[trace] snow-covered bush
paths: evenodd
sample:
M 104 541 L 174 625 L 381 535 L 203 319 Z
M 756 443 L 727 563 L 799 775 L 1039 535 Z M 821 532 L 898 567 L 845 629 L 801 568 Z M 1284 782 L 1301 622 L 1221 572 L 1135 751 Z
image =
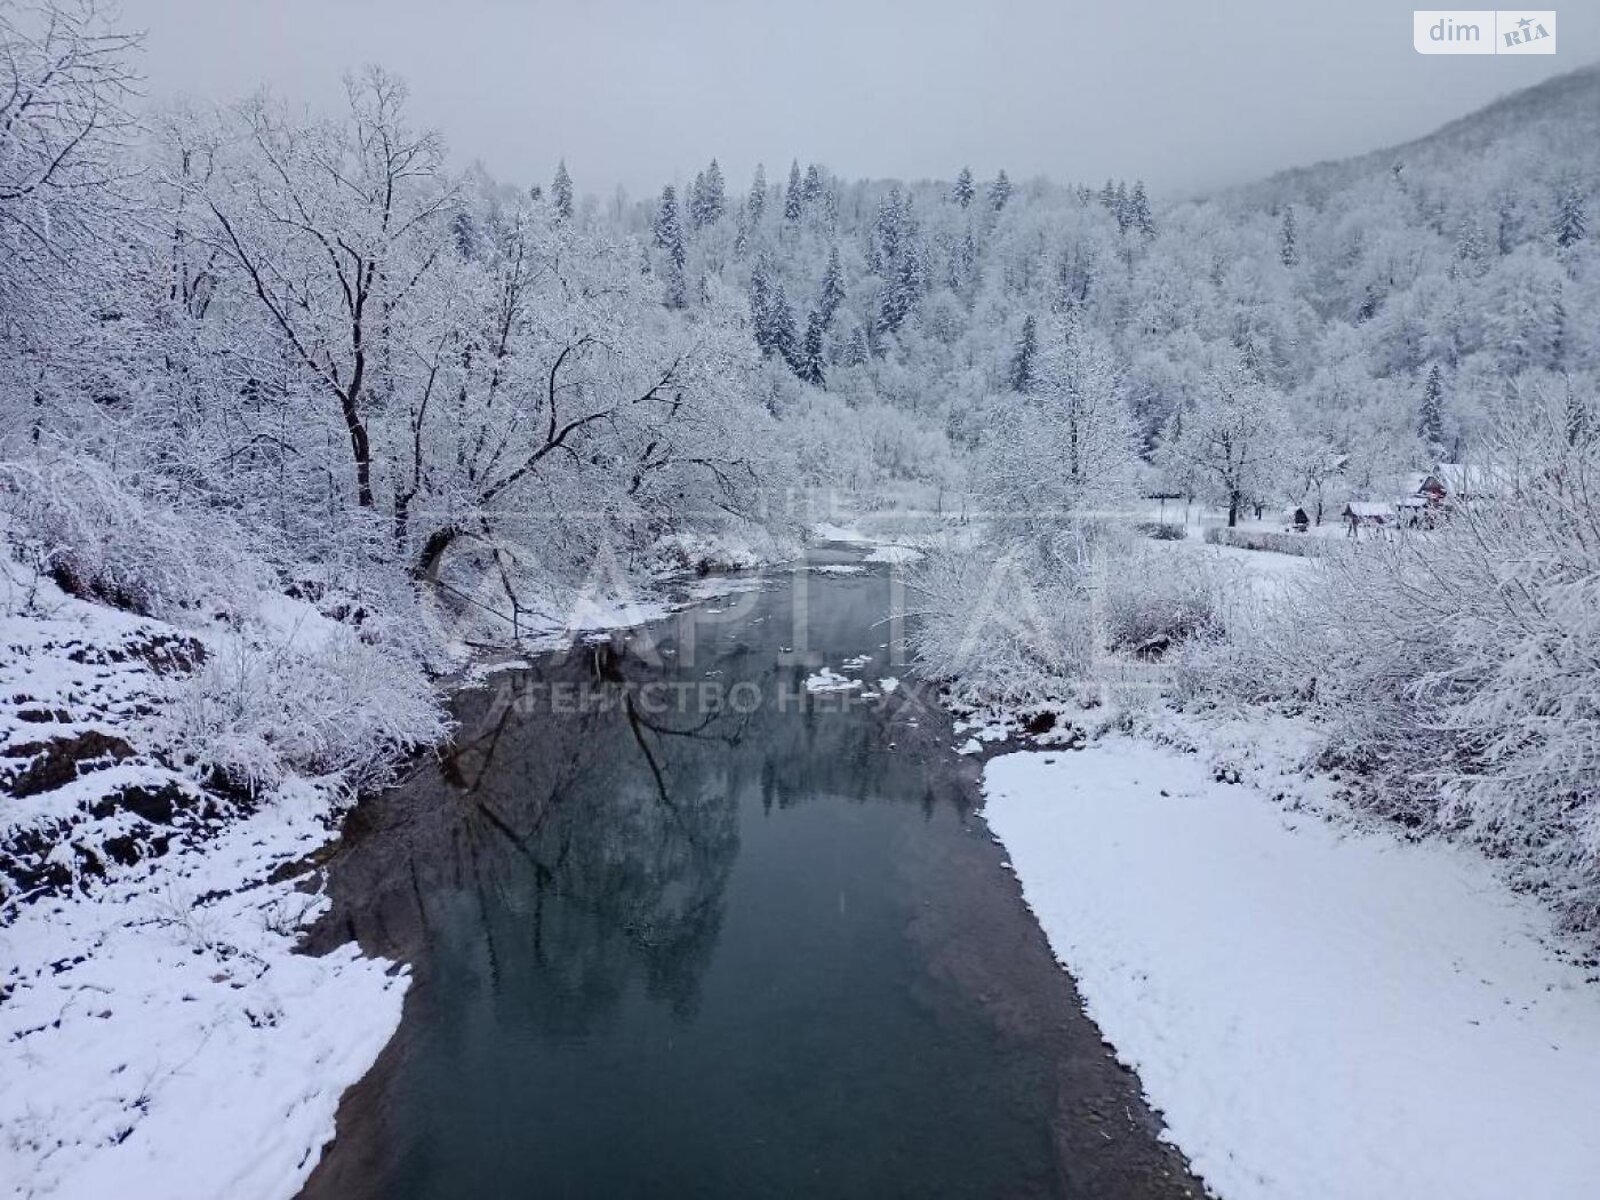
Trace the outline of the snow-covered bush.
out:
M 60 454 L 0 462 L 0 510 L 7 518 L 14 554 L 52 578 L 67 593 L 147 615 L 167 616 L 202 602 L 225 605 L 261 585 L 261 573 L 230 523 L 215 514 L 181 514 L 156 499 L 125 486 L 106 466 L 84 454 Z
M 1116 522 L 1077 521 L 1042 540 L 1016 539 L 999 553 L 993 548 L 939 549 L 914 570 L 911 581 L 919 620 L 911 636 L 924 671 L 949 681 L 970 699 L 986 703 L 1032 704 L 1061 699 L 1079 689 L 1125 678 L 1128 659 L 1158 659 L 1190 639 L 1219 637 L 1225 624 L 1228 569 L 1199 556 L 1153 547 Z
M 1323 552 L 1326 548 L 1325 541 L 1302 534 L 1213 526 L 1206 529 L 1203 536 L 1206 543 L 1256 551 L 1265 551 L 1310 557 Z
M 1140 522 L 1137 527 L 1139 533 L 1158 541 L 1180 541 L 1185 539 L 1187 535 L 1184 525 L 1180 523 L 1162 521 Z
M 772 557 L 774 546 L 772 539 L 757 531 L 685 531 L 664 536 L 648 551 L 648 566 L 653 573 L 668 574 L 688 572 L 701 575 L 749 570 L 753 570 Z
M 1197 638 L 1213 637 L 1223 633 L 1223 597 L 1228 588 L 1221 576 L 1226 573 L 1221 565 L 1201 556 L 1152 547 L 1130 538 L 1110 544 L 1102 553 L 1102 577 L 1096 593 L 1107 650 L 1159 658 L 1173 647 Z
M 351 630 L 335 627 L 300 646 L 265 637 L 230 636 L 181 692 L 172 712 L 177 752 L 193 766 L 219 769 L 237 783 L 268 787 L 293 774 L 329 777 L 337 784 L 354 789 L 380 782 L 407 749 L 440 741 L 447 729 L 425 675 L 412 660 L 362 642 Z
M 978 703 L 1031 704 L 1058 698 L 1087 673 L 1094 651 L 1088 599 L 1087 540 L 1074 544 L 1064 537 L 1060 547 L 1040 547 L 1034 543 L 1014 542 L 999 550 L 992 545 L 942 546 L 912 570 L 911 645 L 923 673 L 949 682 L 959 697 Z

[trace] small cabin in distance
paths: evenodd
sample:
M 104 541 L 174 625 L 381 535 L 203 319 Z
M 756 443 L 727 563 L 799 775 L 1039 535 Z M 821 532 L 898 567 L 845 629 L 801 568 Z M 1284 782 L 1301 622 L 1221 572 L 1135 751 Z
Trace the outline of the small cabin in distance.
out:
M 1396 524 L 1396 507 L 1388 502 L 1377 501 L 1351 500 L 1344 507 L 1342 515 L 1347 527 L 1347 537 L 1359 537 L 1361 529 L 1380 530 Z

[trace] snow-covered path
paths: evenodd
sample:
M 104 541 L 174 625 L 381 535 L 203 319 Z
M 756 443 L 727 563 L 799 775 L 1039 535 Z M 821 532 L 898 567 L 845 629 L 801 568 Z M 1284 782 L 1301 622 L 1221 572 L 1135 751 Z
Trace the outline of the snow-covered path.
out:
M 1600 980 L 1553 954 L 1550 921 L 1535 902 L 1510 894 L 1485 861 L 1442 843 L 1405 844 L 1386 834 L 1365 835 L 1285 811 L 1250 786 L 1216 783 L 1199 758 L 1116 737 L 1079 752 L 1022 752 L 996 758 L 986 768 L 987 819 L 1004 844 L 1058 958 L 1076 976 L 1094 1019 L 1168 1121 L 1169 1135 L 1225 1200 L 1465 1200 L 1572 1200 L 1600 1185 Z

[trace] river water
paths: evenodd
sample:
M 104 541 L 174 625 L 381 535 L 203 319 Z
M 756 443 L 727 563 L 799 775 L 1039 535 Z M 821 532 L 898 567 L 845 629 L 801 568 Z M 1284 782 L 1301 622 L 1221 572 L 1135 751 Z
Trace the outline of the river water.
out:
M 460 733 L 449 754 L 355 811 L 328 874 L 334 906 L 312 947 L 355 937 L 366 949 L 408 961 L 416 974 L 400 1032 L 368 1078 L 344 1098 L 337 1137 L 305 1190 L 306 1198 L 585 1197 L 1160 1197 L 1199 1194 L 1177 1154 L 1160 1144 L 1133 1077 L 1113 1061 L 1046 946 L 979 817 L 976 765 L 953 754 L 949 722 L 899 666 L 890 569 L 840 549 L 743 593 L 697 605 L 675 618 L 508 673 L 457 697 Z M 823 666 L 863 685 L 845 692 L 807 692 L 804 681 Z

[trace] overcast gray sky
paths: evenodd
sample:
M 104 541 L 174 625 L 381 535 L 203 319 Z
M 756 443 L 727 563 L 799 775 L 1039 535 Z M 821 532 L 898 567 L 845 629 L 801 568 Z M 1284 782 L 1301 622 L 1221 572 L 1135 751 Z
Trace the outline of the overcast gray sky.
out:
M 564 155 L 580 190 L 606 196 L 619 183 L 636 195 L 692 173 L 715 154 L 739 188 L 760 159 L 776 177 L 792 158 L 821 161 L 843 176 L 950 177 L 965 162 L 985 178 L 1003 165 L 1016 179 L 1041 174 L 1072 181 L 1141 176 L 1162 191 L 1193 191 L 1405 140 L 1507 92 L 1600 58 L 1600 3 L 1559 8 L 1556 56 L 1419 56 L 1412 48 L 1411 9 L 1387 0 L 1105 0 L 786 0 L 123 0 L 127 21 L 148 31 L 146 69 L 150 94 L 234 98 L 265 82 L 294 100 L 333 105 L 343 70 L 375 61 L 409 78 L 418 123 L 439 127 L 459 161 L 482 158 L 495 175 L 519 183 L 546 181 Z

